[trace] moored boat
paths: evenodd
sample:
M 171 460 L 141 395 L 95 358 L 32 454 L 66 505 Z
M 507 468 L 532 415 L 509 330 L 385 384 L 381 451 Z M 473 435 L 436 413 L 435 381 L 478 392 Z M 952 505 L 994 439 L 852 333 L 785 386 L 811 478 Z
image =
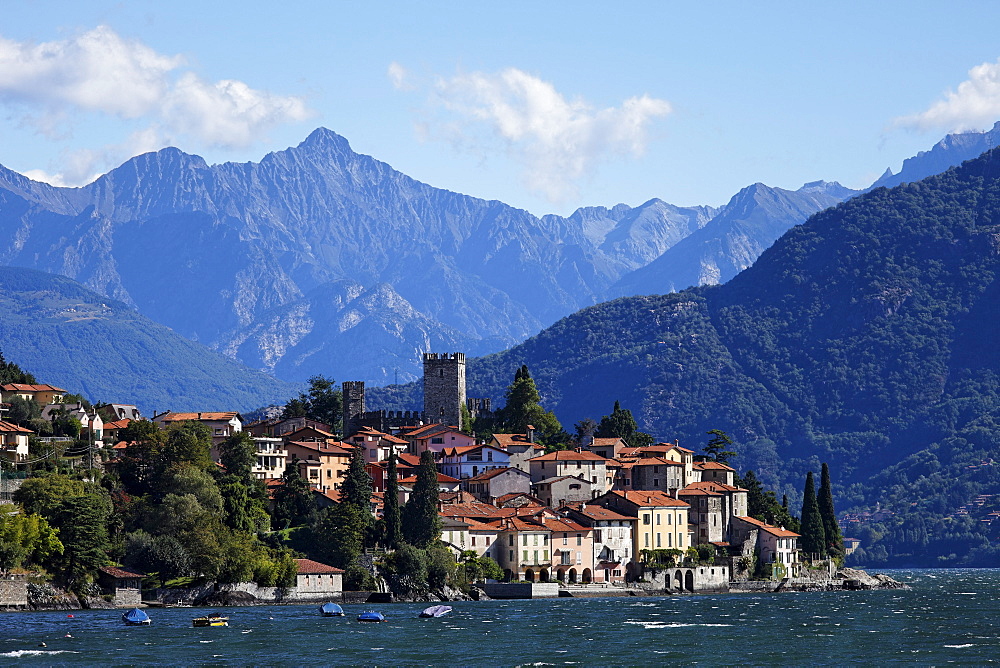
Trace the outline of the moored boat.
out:
M 345 616 L 345 614 L 341 606 L 337 604 L 328 602 L 322 605 L 320 609 L 322 616 L 326 617 Z
M 192 621 L 194 627 L 213 627 L 228 626 L 229 618 L 222 616 L 217 613 L 213 613 L 200 617 L 194 618 Z
M 151 620 L 145 612 L 138 608 L 134 608 L 122 614 L 122 620 L 126 626 L 142 626 L 151 624 Z
M 385 622 L 386 620 L 385 616 L 381 613 L 376 611 L 366 611 L 357 616 L 357 622 Z
M 419 615 L 419 617 L 424 618 L 440 617 L 452 612 L 452 607 L 444 605 L 436 605 L 424 609 Z

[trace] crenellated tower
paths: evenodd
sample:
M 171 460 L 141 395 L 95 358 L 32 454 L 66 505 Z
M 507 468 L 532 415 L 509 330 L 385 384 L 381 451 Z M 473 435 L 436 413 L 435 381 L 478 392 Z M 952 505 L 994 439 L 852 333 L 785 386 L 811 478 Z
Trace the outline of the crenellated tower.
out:
M 461 430 L 465 425 L 461 425 L 461 407 L 466 404 L 466 365 L 464 353 L 425 353 L 423 357 L 424 375 L 423 385 L 424 395 L 424 415 L 429 422 L 456 426 Z

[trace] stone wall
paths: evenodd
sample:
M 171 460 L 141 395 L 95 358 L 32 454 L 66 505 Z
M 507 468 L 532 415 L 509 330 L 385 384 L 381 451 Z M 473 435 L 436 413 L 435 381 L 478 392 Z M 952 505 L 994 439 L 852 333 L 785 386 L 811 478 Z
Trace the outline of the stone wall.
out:
M 199 587 L 183 588 L 156 589 L 147 594 L 153 600 L 170 604 L 190 604 L 213 593 L 226 592 L 240 592 L 248 594 L 256 598 L 261 604 L 284 603 L 301 603 L 334 601 L 342 599 L 342 592 L 301 591 L 296 587 L 261 587 L 253 583 L 240 583 L 220 585 L 216 586 L 210 583 Z
M 425 353 L 423 357 L 424 375 L 423 381 L 425 418 L 428 422 L 461 427 L 461 406 L 466 404 L 466 363 L 464 353 Z
M 697 566 L 670 568 L 651 570 L 647 569 L 644 574 L 647 581 L 653 588 L 671 592 L 686 593 L 724 592 L 729 591 L 730 583 L 730 572 L 728 567 L 724 565 L 699 565 Z
M 22 578 L 11 578 L 9 579 L 0 579 L 0 606 L 26 607 L 28 604 L 27 582 Z

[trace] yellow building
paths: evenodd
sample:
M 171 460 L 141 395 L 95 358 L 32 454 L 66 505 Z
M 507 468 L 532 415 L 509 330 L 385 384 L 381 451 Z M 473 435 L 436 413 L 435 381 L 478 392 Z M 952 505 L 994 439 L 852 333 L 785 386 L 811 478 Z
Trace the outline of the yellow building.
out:
M 689 534 L 689 504 L 674 498 L 665 492 L 649 491 L 612 491 L 594 499 L 593 503 L 630 517 L 636 517 L 635 529 L 633 533 L 633 555 L 640 556 L 643 550 L 668 549 L 678 549 L 683 551 L 691 546 Z M 641 574 L 635 570 L 632 574 L 637 577 Z

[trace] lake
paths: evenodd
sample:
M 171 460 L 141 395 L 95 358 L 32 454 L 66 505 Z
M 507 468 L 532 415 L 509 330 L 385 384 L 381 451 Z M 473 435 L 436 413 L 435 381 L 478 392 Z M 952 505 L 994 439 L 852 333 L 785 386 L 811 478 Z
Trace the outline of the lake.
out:
M 450 616 L 421 620 L 415 615 L 428 604 L 345 605 L 346 618 L 320 618 L 317 606 L 274 606 L 219 609 L 230 617 L 229 628 L 191 628 L 191 619 L 212 609 L 175 608 L 147 610 L 154 623 L 149 627 L 122 627 L 119 611 L 0 613 L 0 663 L 24 665 L 447 665 L 747 665 L 823 665 L 904 663 L 925 665 L 951 663 L 979 665 L 996 662 L 1000 656 L 1000 600 L 1000 570 L 899 570 L 886 572 L 913 587 L 908 590 L 516 601 L 455 602 Z M 390 621 L 380 624 L 359 624 L 353 618 L 366 608 L 383 611 Z

